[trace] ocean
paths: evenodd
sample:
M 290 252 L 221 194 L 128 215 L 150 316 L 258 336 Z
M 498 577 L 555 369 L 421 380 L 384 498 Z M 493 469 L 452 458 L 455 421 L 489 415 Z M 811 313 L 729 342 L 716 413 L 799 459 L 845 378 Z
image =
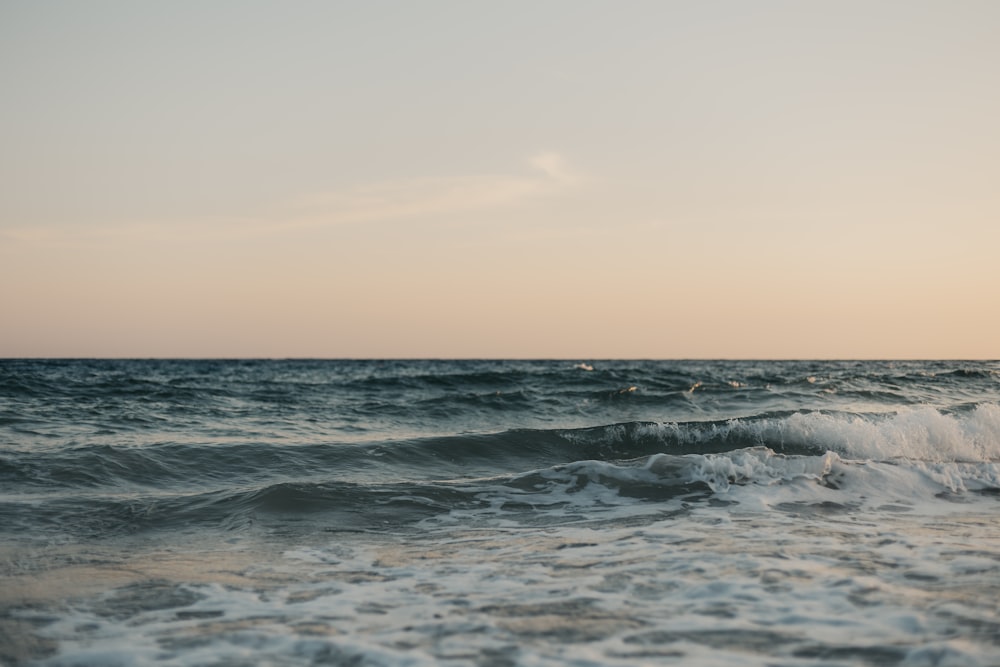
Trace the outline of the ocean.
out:
M 0 664 L 68 666 L 195 665 L 688 665 L 707 666 L 1000 665 L 1000 362 L 139 360 L 0 360 Z

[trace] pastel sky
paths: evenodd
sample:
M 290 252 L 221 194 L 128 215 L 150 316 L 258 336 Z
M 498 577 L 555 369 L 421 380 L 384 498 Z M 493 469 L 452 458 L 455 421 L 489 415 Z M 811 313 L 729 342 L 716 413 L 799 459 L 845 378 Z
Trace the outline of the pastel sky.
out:
M 410 357 L 707 358 L 999 358 L 1000 336 L 1000 1 L 541 1 L 175 2 L 5 0 L 0 15 L 0 357 Z

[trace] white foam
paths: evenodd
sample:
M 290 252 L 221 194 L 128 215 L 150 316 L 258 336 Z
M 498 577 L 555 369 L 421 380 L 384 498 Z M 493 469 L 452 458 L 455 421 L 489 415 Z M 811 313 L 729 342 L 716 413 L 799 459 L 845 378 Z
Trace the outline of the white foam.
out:
M 968 411 L 952 413 L 925 406 L 903 409 L 891 414 L 853 414 L 813 412 L 800 412 L 788 416 L 757 419 L 735 419 L 716 423 L 669 422 L 641 424 L 636 427 L 635 434 L 641 438 L 658 438 L 683 445 L 726 442 L 765 446 L 775 449 L 782 447 L 802 447 L 835 452 L 845 457 L 862 460 L 885 460 L 906 459 L 939 462 L 1000 462 L 1000 404 L 983 403 Z M 613 425 L 600 430 L 600 438 L 617 445 L 630 435 L 625 425 Z M 593 434 L 567 435 L 585 440 L 594 438 Z
M 682 457 L 687 463 L 685 475 L 691 482 L 703 482 L 716 492 L 724 492 L 733 484 L 743 484 L 748 483 L 769 485 L 802 477 L 815 480 L 825 478 L 837 457 L 831 451 L 822 456 L 810 457 L 801 456 L 791 457 L 780 455 L 765 447 L 756 447 L 717 455 L 689 455 Z M 654 471 L 663 466 L 664 455 L 651 457 L 646 467 Z
M 290 545 L 285 562 L 263 563 L 261 581 L 240 587 L 214 584 L 188 586 L 198 599 L 179 608 L 155 609 L 125 618 L 99 613 L 102 603 L 81 602 L 44 630 L 61 645 L 50 665 L 317 664 L 411 665 L 504 663 L 522 665 L 746 664 L 802 664 L 811 650 L 854 651 L 860 663 L 995 665 L 1000 654 L 987 633 L 994 625 L 1000 566 L 993 555 L 1000 551 L 1000 534 L 986 516 L 962 515 L 946 522 L 887 512 L 871 520 L 839 520 L 777 512 L 747 514 L 703 508 L 686 515 L 632 523 L 487 530 L 455 525 L 405 537 L 354 535 L 348 552 L 343 542 Z M 804 477 L 786 470 L 795 482 L 808 480 L 815 470 L 806 468 Z M 771 456 L 771 468 L 782 469 L 780 458 Z M 848 653 L 834 664 L 855 662 Z M 730 492 L 751 490 L 733 485 Z
M 947 414 L 930 407 L 908 408 L 886 417 L 830 415 L 819 413 L 799 413 L 779 422 L 762 425 L 765 433 L 774 429 L 785 439 L 821 446 L 858 459 L 888 460 L 901 458 L 928 461 L 1000 461 L 1000 405 L 986 403 L 978 405 L 971 413 Z

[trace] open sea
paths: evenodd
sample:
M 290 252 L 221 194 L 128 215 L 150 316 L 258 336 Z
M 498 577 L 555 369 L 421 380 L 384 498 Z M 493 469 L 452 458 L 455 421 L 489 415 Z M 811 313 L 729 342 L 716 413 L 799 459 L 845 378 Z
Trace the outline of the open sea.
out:
M 1000 362 L 84 360 L 0 360 L 0 665 L 179 665 L 523 665 L 1000 666 Z

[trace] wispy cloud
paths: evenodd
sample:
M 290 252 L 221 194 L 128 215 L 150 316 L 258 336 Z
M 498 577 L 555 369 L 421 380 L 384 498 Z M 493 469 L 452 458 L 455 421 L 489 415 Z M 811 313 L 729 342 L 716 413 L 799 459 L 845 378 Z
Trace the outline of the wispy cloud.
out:
M 524 175 L 490 175 L 411 179 L 402 181 L 376 184 L 311 196 L 299 202 L 301 214 L 278 223 L 276 228 L 312 227 L 406 218 L 428 215 L 489 209 L 520 203 L 532 198 L 553 195 L 577 185 L 581 179 L 560 155 L 553 153 L 541 153 L 530 158 L 531 173 Z
M 535 155 L 531 158 L 530 163 L 534 168 L 544 173 L 550 180 L 565 186 L 576 186 L 581 180 L 581 175 L 568 163 L 564 157 L 557 153 L 551 152 L 546 152 Z
M 582 178 L 561 155 L 550 151 L 531 156 L 522 174 L 502 174 L 410 179 L 364 185 L 301 197 L 287 206 L 284 213 L 266 218 L 215 217 L 164 222 L 134 221 L 125 224 L 95 228 L 28 228 L 0 230 L 0 236 L 23 242 L 36 243 L 92 239 L 125 238 L 153 240 L 192 239 L 215 240 L 274 235 L 297 230 L 314 229 L 349 224 L 372 223 L 455 213 L 481 211 L 520 204 L 538 198 L 564 193 L 579 185 Z

